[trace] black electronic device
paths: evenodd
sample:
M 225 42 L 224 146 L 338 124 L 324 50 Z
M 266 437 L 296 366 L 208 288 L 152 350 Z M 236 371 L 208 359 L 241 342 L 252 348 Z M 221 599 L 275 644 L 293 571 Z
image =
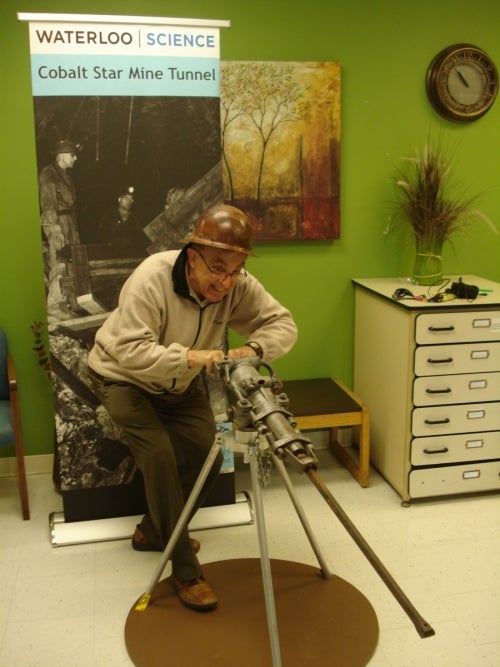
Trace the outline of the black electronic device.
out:
M 412 292 L 406 288 L 399 288 L 394 291 L 394 292 L 392 296 L 393 299 L 398 300 L 406 299 L 410 299 L 414 298 L 414 296 Z

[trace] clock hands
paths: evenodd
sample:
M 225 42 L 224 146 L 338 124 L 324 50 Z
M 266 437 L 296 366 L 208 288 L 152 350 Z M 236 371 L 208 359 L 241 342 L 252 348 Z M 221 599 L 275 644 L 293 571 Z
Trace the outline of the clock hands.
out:
M 455 69 L 455 71 L 457 75 L 463 84 L 467 87 L 469 87 L 469 85 L 468 83 L 459 69 Z

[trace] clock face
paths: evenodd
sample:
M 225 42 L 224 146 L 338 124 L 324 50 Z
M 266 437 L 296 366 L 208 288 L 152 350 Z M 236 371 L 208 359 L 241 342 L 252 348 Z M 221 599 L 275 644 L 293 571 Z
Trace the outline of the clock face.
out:
M 487 92 L 487 78 L 482 68 L 476 64 L 464 62 L 456 65 L 451 69 L 448 75 L 447 84 L 448 92 L 452 100 L 456 102 L 461 107 L 472 107 L 482 102 Z
M 486 53 L 480 49 L 471 45 L 460 44 L 444 49 L 435 57 L 428 68 L 426 86 L 429 98 L 436 111 L 449 120 L 464 122 L 474 120 L 485 114 L 494 102 L 498 88 L 498 73 L 492 61 Z

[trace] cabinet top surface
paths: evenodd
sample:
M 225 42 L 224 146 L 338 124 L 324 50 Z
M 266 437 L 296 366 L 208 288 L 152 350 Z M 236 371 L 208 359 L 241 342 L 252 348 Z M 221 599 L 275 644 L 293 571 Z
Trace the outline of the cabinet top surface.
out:
M 409 309 L 425 309 L 459 307 L 477 307 L 486 308 L 500 305 L 500 283 L 481 278 L 474 275 L 462 275 L 460 276 L 447 276 L 441 284 L 430 286 L 413 284 L 409 278 L 357 278 L 352 280 L 355 286 L 365 289 L 389 300 L 399 306 Z M 428 300 L 439 292 L 444 293 L 451 288 L 453 282 L 458 282 L 460 277 L 465 284 L 478 286 L 479 290 L 478 296 L 473 300 L 469 300 L 461 298 L 454 298 L 433 303 Z M 414 298 L 406 298 L 398 300 L 393 297 L 395 291 L 402 288 L 409 290 Z

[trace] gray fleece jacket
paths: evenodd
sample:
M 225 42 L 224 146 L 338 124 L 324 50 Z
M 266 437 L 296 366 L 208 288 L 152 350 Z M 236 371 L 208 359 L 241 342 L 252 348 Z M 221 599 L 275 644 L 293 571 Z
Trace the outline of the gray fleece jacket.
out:
M 201 369 L 187 367 L 187 349 L 215 350 L 223 340 L 226 327 L 232 329 L 245 339 L 257 342 L 263 350 L 264 360 L 271 362 L 291 350 L 297 338 L 297 328 L 289 311 L 270 295 L 255 277 L 249 274 L 237 282 L 227 296 L 217 303 L 199 302 L 191 292 L 186 277 L 186 249 L 155 253 L 144 260 L 124 284 L 120 294 L 118 306 L 110 315 L 98 331 L 88 361 L 90 368 L 99 374 L 114 380 L 130 382 L 152 393 L 168 392 L 183 393 Z

